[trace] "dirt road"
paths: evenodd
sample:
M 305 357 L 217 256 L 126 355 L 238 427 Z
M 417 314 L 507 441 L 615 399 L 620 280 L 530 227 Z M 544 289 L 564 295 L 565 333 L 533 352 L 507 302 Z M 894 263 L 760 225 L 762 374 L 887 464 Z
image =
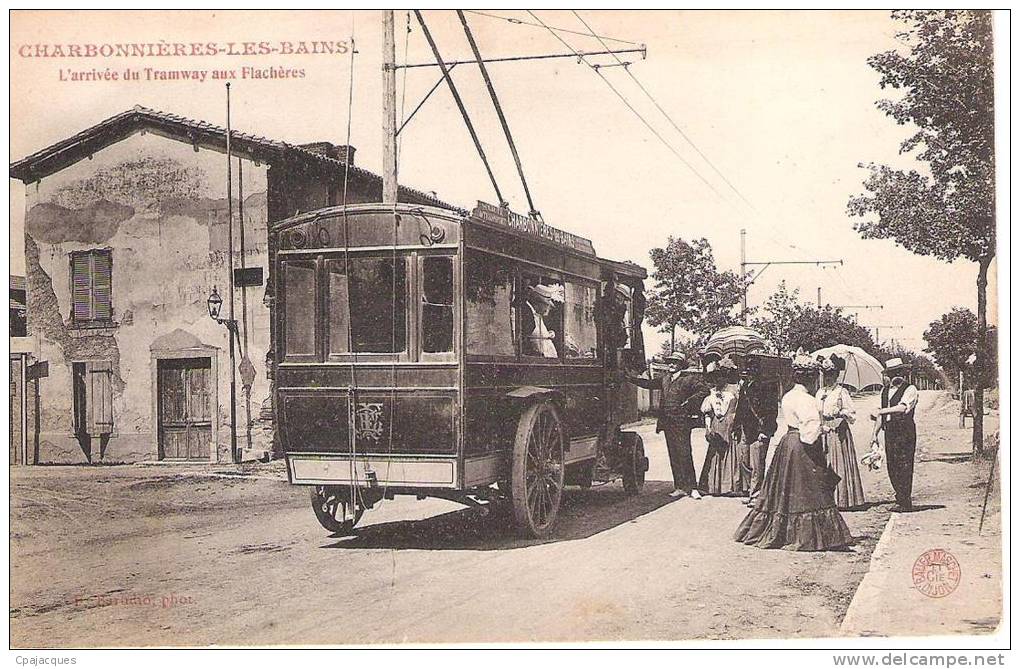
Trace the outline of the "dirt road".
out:
M 670 500 L 665 445 L 649 424 L 641 428 L 651 460 L 650 479 L 641 495 L 627 498 L 619 483 L 567 495 L 555 539 L 544 541 L 519 540 L 496 518 L 443 501 L 397 498 L 367 513 L 355 537 L 331 539 L 313 519 L 305 489 L 287 486 L 277 466 L 238 477 L 232 467 L 194 468 L 163 466 L 12 468 L 11 638 L 14 646 L 230 645 L 660 639 L 832 636 L 837 630 L 888 518 L 887 503 L 845 515 L 857 542 L 848 552 L 818 554 L 760 550 L 734 543 L 730 535 L 746 511 L 739 499 Z M 885 472 L 865 476 L 868 499 L 888 502 L 891 496 Z M 703 439 L 695 432 L 695 464 L 704 457 Z M 865 427 L 859 423 L 859 449 L 866 446 Z

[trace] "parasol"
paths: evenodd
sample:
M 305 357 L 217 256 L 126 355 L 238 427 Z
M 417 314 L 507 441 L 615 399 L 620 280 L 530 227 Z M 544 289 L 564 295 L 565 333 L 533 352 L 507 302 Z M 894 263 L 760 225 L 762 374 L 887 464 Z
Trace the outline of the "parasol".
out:
M 730 326 L 719 330 L 709 337 L 703 350 L 704 353 L 716 353 L 721 356 L 732 355 L 745 355 L 756 352 L 764 352 L 766 345 L 764 338 L 758 331 L 744 326 Z
M 881 385 L 883 366 L 878 360 L 859 347 L 842 344 L 838 344 L 815 351 L 812 356 L 828 357 L 834 355 L 842 359 L 846 364 L 845 368 L 837 381 L 859 392 L 871 386 Z

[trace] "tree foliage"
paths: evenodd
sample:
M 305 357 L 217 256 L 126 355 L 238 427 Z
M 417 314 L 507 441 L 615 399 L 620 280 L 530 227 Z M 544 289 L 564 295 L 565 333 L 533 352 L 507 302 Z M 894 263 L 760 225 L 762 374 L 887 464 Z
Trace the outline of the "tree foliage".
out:
M 763 306 L 763 315 L 756 318 L 751 322 L 751 326 L 762 334 L 774 352 L 781 353 L 794 351 L 798 348 L 792 345 L 789 338 L 790 325 L 803 312 L 806 307 L 800 300 L 800 289 L 788 290 L 785 281 L 781 281 L 777 289 L 766 301 Z
M 977 317 L 972 311 L 958 306 L 931 323 L 923 335 L 927 345 L 925 351 L 933 356 L 935 361 L 951 379 L 957 379 L 960 371 L 964 372 L 965 384 L 969 387 L 973 386 L 975 379 L 973 366 L 970 362 L 976 350 L 978 338 L 977 331 Z M 995 376 L 994 355 L 990 355 L 988 368 L 990 372 L 985 379 L 986 383 L 991 382 L 994 386 Z
M 994 87 L 991 13 L 984 10 L 900 10 L 891 15 L 905 26 L 897 35 L 902 48 L 873 55 L 867 62 L 881 75 L 880 87 L 898 90 L 900 97 L 878 101 L 878 107 L 902 126 L 910 126 L 912 133 L 900 146 L 900 152 L 913 154 L 927 172 L 905 171 L 873 163 L 867 165 L 870 173 L 864 183 L 865 193 L 849 198 L 848 214 L 861 219 L 854 226 L 866 238 L 892 239 L 915 254 L 934 256 L 950 262 L 962 257 L 978 263 L 976 375 L 975 401 L 982 405 L 985 359 L 987 274 L 996 251 L 994 157 Z M 984 449 L 983 421 L 974 421 L 972 443 L 976 455 Z
M 655 267 L 651 277 L 655 282 L 650 295 L 646 312 L 648 322 L 666 333 L 677 327 L 694 334 L 701 341 L 719 328 L 737 323 L 740 317 L 734 310 L 742 299 L 744 279 L 731 271 L 718 271 L 710 243 L 704 238 L 688 241 L 670 236 L 665 247 L 651 249 L 650 255 Z
M 976 262 L 995 256 L 993 75 L 991 17 L 985 11 L 909 10 L 894 12 L 893 17 L 907 26 L 897 36 L 904 48 L 880 53 L 867 60 L 881 75 L 880 86 L 901 91 L 901 97 L 878 101 L 877 106 L 901 125 L 910 125 L 914 131 L 900 146 L 901 153 L 917 152 L 914 156 L 926 166 L 929 175 L 868 162 L 869 175 L 864 184 L 866 193 L 850 198 L 847 212 L 863 219 L 854 226 L 865 238 L 891 238 L 912 252 L 952 261 L 962 256 Z

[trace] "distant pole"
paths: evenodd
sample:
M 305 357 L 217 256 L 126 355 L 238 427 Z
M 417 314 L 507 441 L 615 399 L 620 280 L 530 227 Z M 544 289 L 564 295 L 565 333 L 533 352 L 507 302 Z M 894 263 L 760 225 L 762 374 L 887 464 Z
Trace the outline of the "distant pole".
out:
M 741 240 L 741 259 L 740 272 L 743 289 L 742 294 L 742 320 L 745 327 L 748 323 L 747 308 L 747 298 L 748 286 L 746 280 L 746 229 L 742 228 L 740 232 Z
M 238 200 L 239 222 L 240 264 L 242 269 L 246 269 L 245 219 L 244 214 L 243 178 L 242 159 L 238 156 Z M 247 284 L 241 287 L 242 309 L 242 364 L 247 365 L 251 364 L 248 354 L 248 320 L 247 297 Z M 250 453 L 252 445 L 251 395 L 252 387 L 247 376 L 242 373 L 242 383 L 244 387 L 245 399 L 245 425 L 246 443 Z
M 822 298 L 821 296 L 822 290 L 820 286 L 817 289 L 817 307 L 820 311 L 822 304 Z
M 226 86 L 226 111 L 227 115 L 226 124 L 227 128 L 226 139 L 227 166 L 228 248 L 226 261 L 228 272 L 229 300 L 229 320 L 236 325 L 234 301 L 233 255 L 233 213 L 231 155 L 230 85 L 227 81 Z M 230 398 L 231 456 L 234 463 L 239 463 L 241 458 L 237 445 L 236 416 L 236 373 L 235 335 L 236 327 L 228 327 L 230 334 L 230 367 L 231 371 L 230 388 Z
M 382 202 L 386 204 L 396 204 L 398 197 L 397 157 L 396 142 L 397 133 L 396 116 L 396 96 L 394 14 L 394 10 L 382 10 L 383 45 L 382 49 L 383 105 L 383 183 Z

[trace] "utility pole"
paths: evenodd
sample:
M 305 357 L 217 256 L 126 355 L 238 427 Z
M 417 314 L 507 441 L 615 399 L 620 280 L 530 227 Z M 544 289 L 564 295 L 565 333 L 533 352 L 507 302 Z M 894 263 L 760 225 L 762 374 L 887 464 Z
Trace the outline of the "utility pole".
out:
M 746 274 L 746 229 L 742 228 L 740 232 L 741 238 L 741 269 L 740 273 L 741 277 L 741 281 L 744 281 Z M 742 321 L 745 326 L 748 324 L 747 303 L 747 286 L 745 283 L 742 293 Z
M 843 259 L 826 260 L 784 261 L 779 260 L 750 262 L 746 260 L 746 229 L 741 229 L 741 252 L 740 275 L 743 280 L 746 276 L 748 267 L 761 266 L 760 270 L 744 283 L 742 299 L 742 318 L 744 325 L 747 325 L 748 312 L 747 301 L 748 288 L 754 283 L 769 266 L 774 265 L 814 265 L 818 266 L 837 265 L 843 266 Z M 818 301 L 820 307 L 820 287 Z
M 396 91 L 394 10 L 382 10 L 383 47 L 382 51 L 383 103 L 383 182 L 382 203 L 387 204 L 396 204 L 398 197 L 397 155 L 396 148 L 397 129 L 396 120 Z
M 843 309 L 884 309 L 884 305 L 832 305 L 833 307 Z
M 872 328 L 874 328 L 876 341 L 877 343 L 881 343 L 880 336 L 880 329 L 903 329 L 903 325 L 873 325 Z
M 229 300 L 228 320 L 235 325 L 230 331 L 230 395 L 231 457 L 234 463 L 241 463 L 241 454 L 237 445 L 236 414 L 237 397 L 236 392 L 236 375 L 237 377 L 235 346 L 236 332 L 234 282 L 233 269 L 233 207 L 232 188 L 231 153 L 230 83 L 226 82 L 226 118 L 227 192 L 228 226 L 226 263 L 228 272 Z
M 820 311 L 822 305 L 822 301 L 821 292 L 822 290 L 820 286 L 817 289 L 817 307 Z

